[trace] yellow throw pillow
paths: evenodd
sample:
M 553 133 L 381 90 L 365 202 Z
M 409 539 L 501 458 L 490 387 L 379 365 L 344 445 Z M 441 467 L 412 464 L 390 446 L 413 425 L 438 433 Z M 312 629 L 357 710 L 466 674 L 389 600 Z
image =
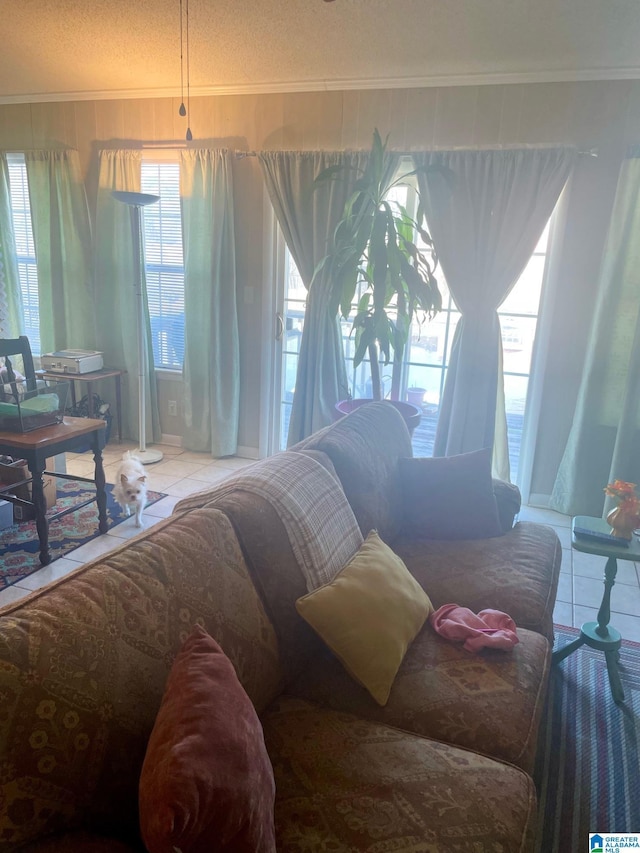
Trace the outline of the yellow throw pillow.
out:
M 298 599 L 296 605 L 298 612 L 332 650 L 353 678 L 365 687 L 380 705 L 386 704 L 395 677 L 409 646 L 433 609 L 430 599 L 410 573 L 401 559 L 380 538 L 376 530 L 372 530 L 356 554 L 331 582 Z

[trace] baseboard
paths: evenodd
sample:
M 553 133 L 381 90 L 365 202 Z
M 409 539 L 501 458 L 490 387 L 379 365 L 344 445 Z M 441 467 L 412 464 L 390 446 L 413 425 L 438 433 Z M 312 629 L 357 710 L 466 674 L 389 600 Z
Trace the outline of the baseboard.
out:
M 261 458 L 259 453 L 259 449 L 255 447 L 242 446 L 238 446 L 236 454 L 238 457 L 257 460 Z M 182 436 L 167 434 L 161 434 L 161 443 L 170 446 L 183 447 Z
M 161 437 L 161 443 L 171 446 L 180 447 L 182 446 L 182 437 L 178 435 L 162 434 Z
M 550 495 L 539 494 L 531 493 L 526 505 L 530 506 L 544 508 L 548 508 L 550 500 Z
M 238 446 L 236 456 L 243 458 L 253 459 L 257 460 L 261 458 L 259 453 L 259 449 L 254 447 Z

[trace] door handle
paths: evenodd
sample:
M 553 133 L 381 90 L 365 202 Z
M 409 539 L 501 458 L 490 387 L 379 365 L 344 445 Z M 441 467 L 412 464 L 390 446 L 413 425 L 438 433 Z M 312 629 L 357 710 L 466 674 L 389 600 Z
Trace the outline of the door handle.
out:
M 282 314 L 278 311 L 276 314 L 276 340 L 278 341 L 282 340 L 283 335 L 284 331 L 284 322 Z

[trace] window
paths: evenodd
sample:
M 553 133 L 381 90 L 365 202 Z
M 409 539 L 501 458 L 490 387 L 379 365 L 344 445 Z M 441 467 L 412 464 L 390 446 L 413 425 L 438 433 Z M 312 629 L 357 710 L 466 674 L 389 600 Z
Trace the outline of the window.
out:
M 179 164 L 175 162 L 149 162 L 142 163 L 142 191 L 160 196 L 160 202 L 144 208 L 144 249 L 147 291 L 152 333 L 155 367 L 181 370 L 184 358 L 184 275 L 181 214 L 179 191 Z M 9 154 L 8 160 L 12 218 L 14 228 L 20 287 L 23 307 L 24 332 L 29 338 L 33 354 L 39 355 L 41 348 L 39 322 L 39 302 L 37 270 L 25 159 L 23 154 Z
M 517 283 L 498 309 L 498 315 L 502 331 L 504 384 L 511 476 L 514 483 L 517 477 L 521 442 L 524 425 L 526 403 L 531 376 L 534 344 L 537 328 L 549 241 L 550 220 L 547 224 L 535 250 Z
M 514 483 L 517 477 L 526 401 L 531 371 L 533 348 L 545 267 L 549 228 L 548 223 L 536 248 L 520 278 L 497 312 L 502 330 L 504 384 L 511 476 Z M 423 417 L 414 437 L 414 447 L 419 455 L 428 455 L 432 453 L 440 401 L 444 386 L 454 333 L 460 314 L 448 289 L 441 268 L 436 274 L 443 298 L 443 310 L 420 328 L 414 325 L 407 353 L 407 399 L 420 405 L 423 410 Z
M 184 358 L 184 272 L 181 211 L 179 188 L 180 175 L 178 162 L 160 162 L 142 161 L 141 186 L 143 192 L 161 196 L 159 202 L 145 207 L 143 212 L 145 273 L 153 346 L 155 368 L 182 370 Z
M 512 480 L 516 482 L 525 414 L 525 409 L 545 266 L 550 225 L 548 224 L 522 275 L 498 311 L 502 332 L 504 359 L 503 368 L 511 475 Z M 456 326 L 461 316 L 450 293 L 440 266 L 436 274 L 443 301 L 443 308 L 431 321 L 418 316 L 414 319 L 405 353 L 402 398 L 422 408 L 422 421 L 413 434 L 414 455 L 432 456 L 439 410 Z M 295 382 L 299 341 L 302 331 L 306 294 L 293 260 L 285 248 L 286 287 L 284 320 L 285 324 L 281 434 L 281 447 L 286 446 L 287 429 Z M 350 390 L 353 397 L 371 397 L 370 365 L 367 358 L 354 370 L 353 359 L 355 350 L 351 319 L 341 321 L 344 351 Z M 410 210 L 415 206 L 415 187 L 407 185 L 394 188 L 391 197 Z M 381 365 L 383 392 L 388 395 L 391 384 L 391 366 Z M 355 315 L 356 303 L 351 310 Z
M 283 317 L 281 385 L 280 394 L 281 409 L 280 416 L 280 449 L 286 449 L 291 409 L 294 395 L 300 345 L 306 305 L 307 292 L 294 260 L 285 245 L 284 260 L 284 273 L 285 279 Z
M 39 321 L 39 300 L 37 270 L 25 159 L 23 154 L 8 154 L 8 161 L 11 208 L 15 239 L 19 279 L 23 309 L 24 334 L 28 336 L 33 355 L 41 355 L 41 347 Z

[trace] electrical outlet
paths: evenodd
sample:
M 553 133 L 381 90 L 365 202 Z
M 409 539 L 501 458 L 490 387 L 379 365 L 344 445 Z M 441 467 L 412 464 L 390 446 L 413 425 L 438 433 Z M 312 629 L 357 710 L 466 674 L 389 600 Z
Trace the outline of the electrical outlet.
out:
M 168 400 L 168 414 L 171 416 L 177 416 L 178 413 L 177 408 L 177 401 L 172 400 Z

